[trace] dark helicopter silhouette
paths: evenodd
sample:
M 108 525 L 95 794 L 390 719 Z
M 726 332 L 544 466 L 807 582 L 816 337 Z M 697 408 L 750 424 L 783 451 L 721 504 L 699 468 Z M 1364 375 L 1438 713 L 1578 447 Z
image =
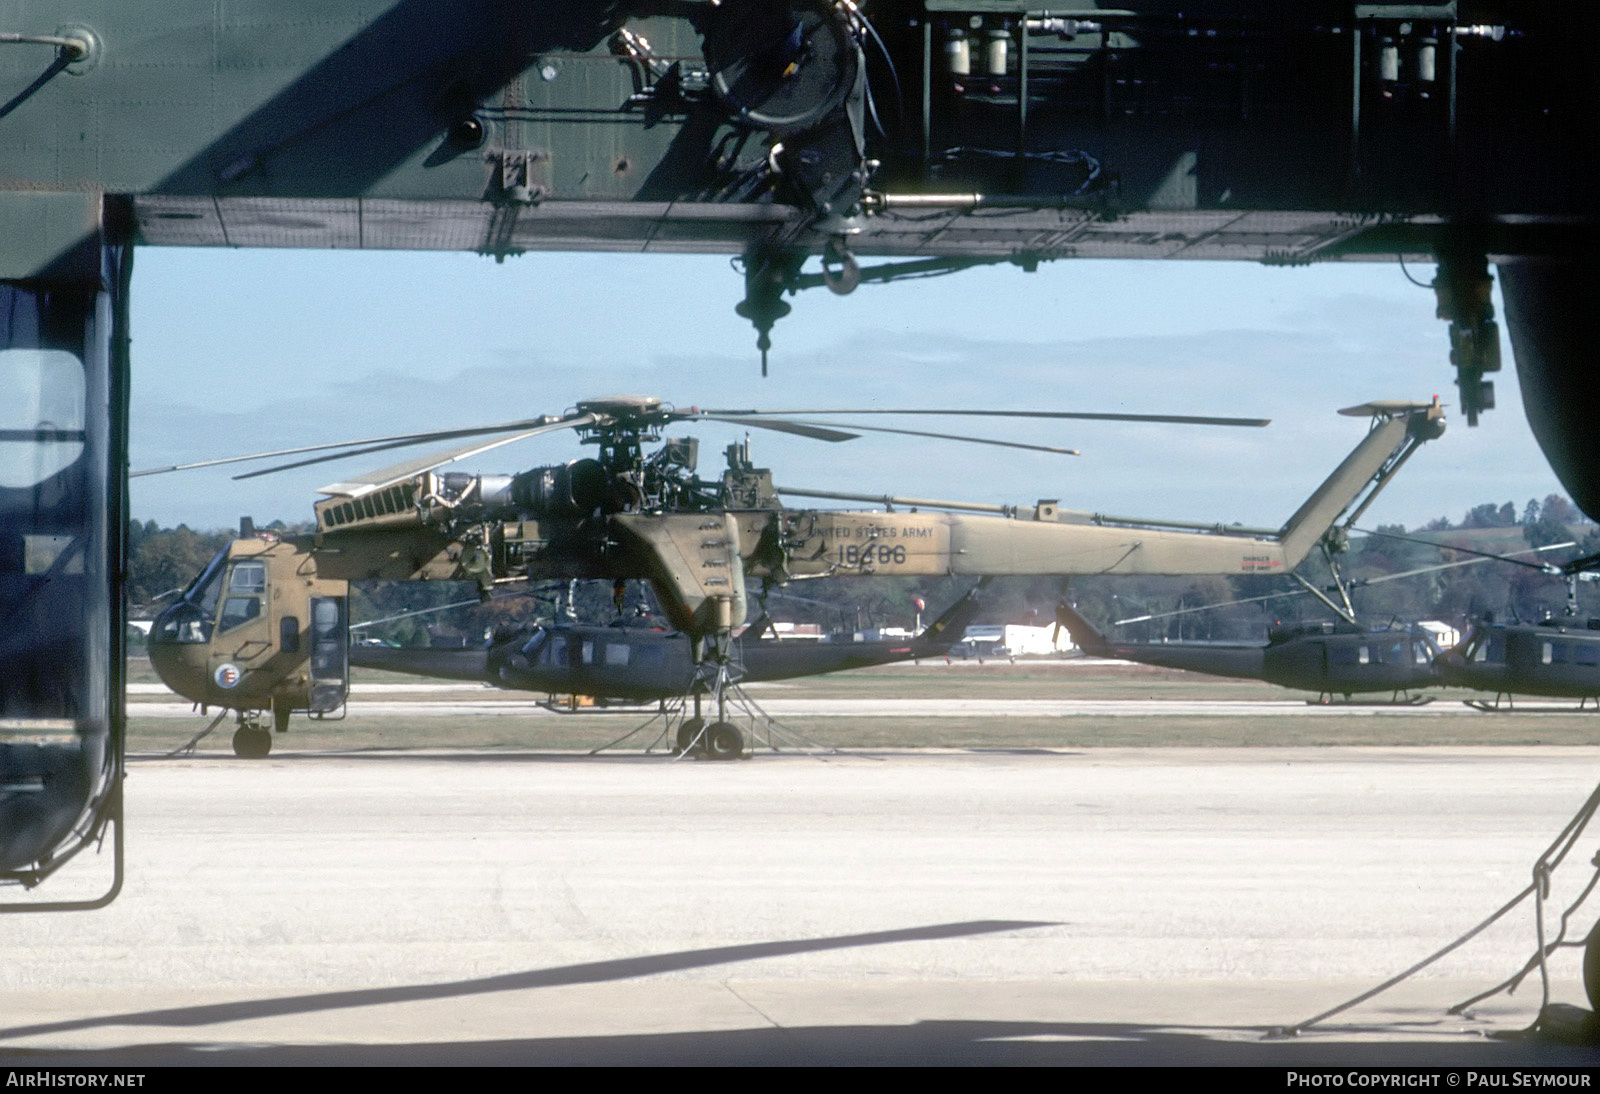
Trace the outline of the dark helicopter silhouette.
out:
M 1370 629 L 1344 621 L 1286 625 L 1271 629 L 1266 644 L 1172 642 L 1112 642 L 1064 600 L 1057 607 L 1057 620 L 1086 654 L 1223 676 L 1263 680 L 1286 688 L 1316 692 L 1321 702 L 1329 702 L 1335 694 L 1349 698 L 1357 693 L 1388 692 L 1411 703 L 1427 702 L 1427 698 L 1409 693 L 1442 682 L 1435 661 L 1442 652 L 1430 633 L 1414 627 L 1395 629 Z
M 434 649 L 355 645 L 349 651 L 349 665 L 448 679 L 480 681 L 508 689 L 633 702 L 668 701 L 693 694 L 698 670 L 690 635 L 665 627 L 654 617 L 637 617 L 606 624 L 556 623 L 537 625 L 498 637 L 479 649 Z M 788 679 L 942 655 L 958 641 L 981 609 L 982 581 L 916 636 L 889 640 L 826 642 L 759 637 L 769 629 L 765 616 L 732 642 L 731 660 L 738 683 Z M 743 737 L 733 725 L 718 721 L 709 728 L 698 713 L 681 721 L 676 734 L 679 752 L 702 747 L 710 759 L 731 759 L 743 753 Z
M 1600 619 L 1579 616 L 1577 589 L 1580 581 L 1600 580 L 1600 556 L 1590 555 L 1559 564 L 1531 562 L 1511 557 L 1472 552 L 1495 561 L 1535 569 L 1547 575 L 1563 577 L 1568 587 L 1565 613 L 1536 622 L 1497 622 L 1490 614 L 1474 625 L 1463 642 L 1440 655 L 1435 664 L 1441 684 L 1495 693 L 1492 703 L 1476 699 L 1462 700 L 1468 705 L 1487 712 L 1512 707 L 1514 696 L 1579 698 L 1581 710 L 1591 698 L 1600 710 Z M 1550 550 L 1576 545 L 1564 542 L 1537 549 Z M 1383 533 L 1391 538 L 1409 539 L 1392 533 Z
M 1442 683 L 1495 693 L 1495 701 L 1465 700 L 1468 705 L 1490 712 L 1511 705 L 1513 695 L 1580 699 L 1580 710 L 1592 698 L 1600 710 L 1600 619 L 1556 617 L 1532 624 L 1484 623 L 1475 628 L 1463 644 L 1442 654 L 1437 664 Z
M 1558 575 L 1562 567 L 1453 547 L 1476 558 L 1347 583 L 1336 570 L 1334 577 L 1344 608 L 1340 621 L 1287 624 L 1270 629 L 1266 643 L 1165 642 L 1115 642 L 1103 635 L 1064 598 L 1057 606 L 1057 622 L 1087 654 L 1221 676 L 1262 680 L 1291 689 L 1315 692 L 1322 703 L 1359 694 L 1391 692 L 1391 701 L 1419 705 L 1432 699 L 1415 693 L 1432 686 L 1448 685 L 1508 693 L 1571 696 L 1600 696 L 1600 619 L 1582 631 L 1591 638 L 1587 644 L 1577 635 L 1584 624 L 1551 620 L 1537 627 L 1493 625 L 1470 634 L 1467 641 L 1446 651 L 1431 632 L 1417 625 L 1361 627 L 1348 612 L 1350 587 L 1409 577 L 1446 568 L 1497 561 Z M 1564 542 L 1535 549 L 1540 551 L 1575 546 Z M 1309 586 L 1283 595 L 1317 590 Z
M 1579 699 L 1582 710 L 1592 698 L 1600 711 L 1600 619 L 1578 617 L 1576 587 L 1580 579 L 1594 580 L 1596 572 L 1571 569 L 1576 565 L 1593 562 L 1588 559 L 1553 569 L 1566 575 L 1569 585 L 1567 614 L 1532 623 L 1503 623 L 1488 617 L 1471 630 L 1463 643 L 1440 656 L 1437 665 L 1443 683 L 1496 694 L 1492 703 L 1469 698 L 1467 705 L 1486 711 L 1512 707 L 1514 695 Z

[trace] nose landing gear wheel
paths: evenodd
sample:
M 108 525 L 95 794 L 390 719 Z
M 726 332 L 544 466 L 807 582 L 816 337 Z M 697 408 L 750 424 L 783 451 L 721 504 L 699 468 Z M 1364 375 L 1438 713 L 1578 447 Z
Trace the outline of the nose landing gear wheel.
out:
M 681 754 L 696 749 L 703 749 L 707 743 L 702 735 L 705 725 L 704 718 L 692 717 L 682 722 L 677 731 L 674 754 Z
M 706 733 L 706 753 L 709 760 L 731 760 L 739 758 L 743 755 L 743 737 L 734 725 L 724 722 L 718 722 L 709 727 Z
M 234 734 L 232 742 L 236 756 L 247 759 L 258 759 L 266 757 L 271 750 L 272 740 L 270 732 L 265 729 L 242 727 Z

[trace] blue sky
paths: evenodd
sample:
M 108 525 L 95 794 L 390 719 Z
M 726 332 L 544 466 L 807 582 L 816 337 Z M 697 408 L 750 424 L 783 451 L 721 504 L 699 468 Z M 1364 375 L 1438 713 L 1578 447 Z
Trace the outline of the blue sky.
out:
M 865 286 L 843 299 L 820 290 L 789 298 L 795 311 L 775 328 L 771 379 L 761 379 L 753 329 L 733 312 L 743 283 L 726 258 L 534 253 L 500 263 L 470 254 L 142 248 L 137 255 L 133 291 L 132 463 L 135 469 L 323 441 L 502 421 L 562 411 L 581 398 L 622 392 L 654 394 L 680 406 L 935 406 L 1244 415 L 1273 418 L 1270 428 L 1250 431 L 1079 423 L 953 424 L 952 429 L 1081 448 L 1076 458 L 871 435 L 839 446 L 758 432 L 754 455 L 784 485 L 1010 504 L 1058 497 L 1067 507 L 1181 519 L 1278 525 L 1358 441 L 1364 426 L 1333 411 L 1374 398 L 1455 399 L 1444 325 L 1434 318 L 1432 294 L 1408 282 L 1396 264 L 1328 264 L 1287 270 L 1242 264 L 1081 261 L 1047 264 L 1031 275 L 1008 266 L 886 286 Z M 1366 520 L 1412 526 L 1488 501 L 1516 503 L 1561 490 L 1528 431 L 1509 364 L 1496 383 L 1499 406 L 1472 431 L 1453 413 L 1449 432 L 1410 462 Z M 134 516 L 201 528 L 309 517 L 316 487 L 389 460 L 368 458 L 239 483 L 221 469 L 133 480 Z M 460 465 L 463 470 L 509 472 L 583 455 L 568 437 L 531 440 Z M 699 425 L 702 474 L 714 475 L 735 428 Z

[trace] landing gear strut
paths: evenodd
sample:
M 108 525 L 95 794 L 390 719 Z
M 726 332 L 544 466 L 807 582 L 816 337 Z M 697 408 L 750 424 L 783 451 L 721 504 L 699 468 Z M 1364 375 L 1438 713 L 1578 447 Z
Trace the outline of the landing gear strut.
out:
M 738 671 L 731 658 L 732 603 L 719 596 L 716 600 L 717 626 L 715 631 L 697 644 L 696 676 L 691 686 L 694 703 L 694 714 L 684 720 L 676 732 L 677 753 L 695 752 L 710 760 L 729 760 L 741 758 L 745 755 L 743 734 L 727 719 L 727 693 L 734 685 Z M 708 725 L 701 706 L 708 695 L 715 707 L 715 721 Z

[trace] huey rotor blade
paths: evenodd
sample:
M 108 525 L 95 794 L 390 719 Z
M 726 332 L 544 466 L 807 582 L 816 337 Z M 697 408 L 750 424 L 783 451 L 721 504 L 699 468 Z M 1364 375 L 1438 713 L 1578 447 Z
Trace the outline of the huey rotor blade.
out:
M 1206 416 L 1115 413 L 949 409 L 909 409 L 871 408 L 867 409 L 805 409 L 783 410 L 707 409 L 699 412 L 708 416 L 735 416 L 750 417 L 768 415 L 799 417 L 810 415 L 861 415 L 872 414 L 895 415 L 933 415 L 1051 419 L 1224 426 L 1235 427 L 1264 427 L 1270 424 L 1270 419 Z
M 481 597 L 474 597 L 431 607 L 412 610 L 375 619 L 350 624 L 348 629 L 352 631 L 376 626 L 403 619 L 441 612 L 462 607 L 479 606 L 486 602 Z M 551 599 L 548 594 L 538 593 L 530 589 L 526 589 L 490 595 L 487 602 L 495 602 L 509 599 L 524 598 L 536 598 Z
M 1477 556 L 1485 560 L 1495 560 L 1538 570 L 1547 573 L 1555 573 L 1560 568 L 1553 568 L 1548 564 L 1533 563 L 1519 560 L 1514 555 L 1567 547 L 1576 546 L 1575 542 L 1551 545 L 1526 551 L 1513 552 L 1509 555 L 1499 555 L 1444 543 L 1388 532 L 1354 529 L 1362 534 L 1410 542 L 1433 547 L 1437 549 L 1446 550 Z
M 410 444 L 422 444 L 442 440 L 522 429 L 549 423 L 555 419 L 546 417 L 485 427 L 423 432 L 301 446 L 252 454 L 219 458 L 130 472 L 129 478 L 300 454 L 325 451 L 338 448 L 350 448 L 354 454 L 379 450 L 383 447 L 400 447 Z M 342 456 L 327 456 L 328 461 Z
M 1493 561 L 1509 562 L 1544 570 L 1543 566 L 1518 560 L 1509 556 L 1490 555 L 1477 552 L 1467 552 L 1481 556 L 1470 559 L 1446 563 L 1363 579 L 1349 581 L 1346 587 L 1352 590 L 1405 578 Z M 1167 618 L 1198 612 L 1292 596 L 1309 595 L 1308 589 L 1298 588 L 1276 593 L 1159 613 L 1154 613 L 1113 621 L 1110 625 L 1115 626 Z M 1575 546 L 1570 542 L 1518 551 L 1513 554 L 1529 554 Z M 1431 546 L 1455 550 L 1442 544 L 1430 543 Z M 1428 541 L 1414 540 L 1420 544 Z

